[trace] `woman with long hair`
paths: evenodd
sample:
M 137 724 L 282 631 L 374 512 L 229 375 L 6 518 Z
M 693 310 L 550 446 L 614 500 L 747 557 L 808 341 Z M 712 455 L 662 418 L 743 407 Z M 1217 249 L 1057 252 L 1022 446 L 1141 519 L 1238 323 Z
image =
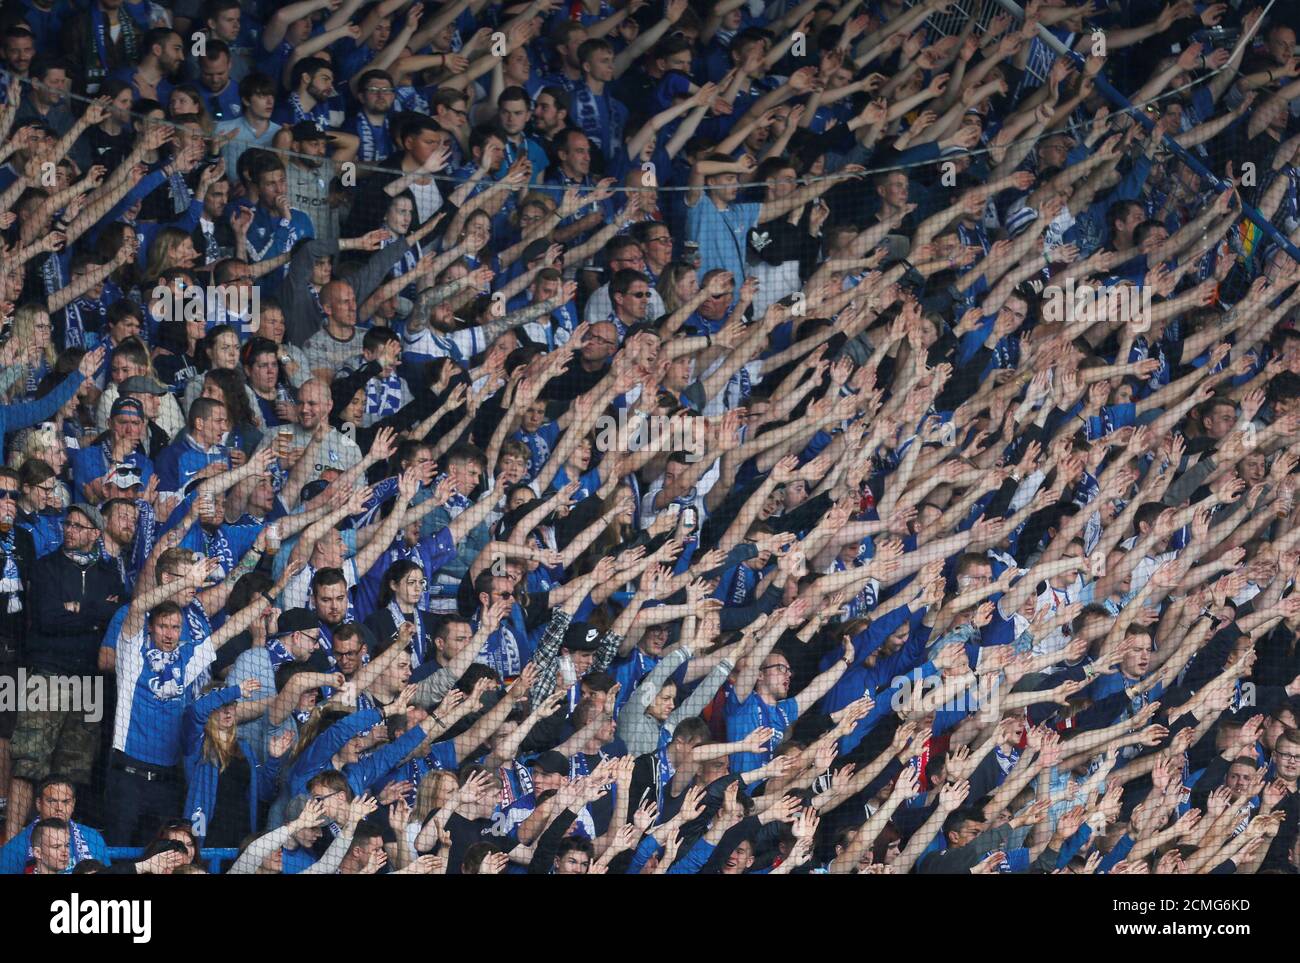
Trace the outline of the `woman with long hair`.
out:
M 80 143 L 86 145 L 88 157 L 95 163 L 104 165 L 110 172 L 115 171 L 132 151 L 135 139 L 131 121 L 131 112 L 134 105 L 134 89 L 122 79 L 111 78 L 105 81 L 100 87 L 97 96 L 109 98 L 109 107 L 107 115 L 100 123 L 92 125 L 87 129 Z
M 579 570 L 587 569 L 606 554 L 612 554 L 637 541 L 639 534 L 636 524 L 637 493 L 629 486 L 624 484 L 618 486 L 602 505 L 602 517 L 608 520 L 607 524 L 600 528 L 590 543 L 576 558 L 573 567 Z
M 195 119 L 205 131 L 210 130 L 213 122 L 205 107 L 198 86 L 191 83 L 181 83 L 172 88 L 166 105 L 169 118 L 176 122 Z
M 22 375 L 12 397 L 23 400 L 33 398 L 41 379 L 52 370 L 57 360 L 57 353 L 52 340 L 53 327 L 50 316 L 42 305 L 30 303 L 19 307 L 14 314 L 12 338 L 18 342 L 21 352 L 17 363 L 22 366 Z
M 694 265 L 686 261 L 671 261 L 660 276 L 656 288 L 664 303 L 666 314 L 671 315 L 693 298 L 699 289 L 698 273 Z
M 396 637 L 402 623 L 412 623 L 415 629 L 410 642 L 413 655 L 411 665 L 416 668 L 432 657 L 431 646 L 435 617 L 421 610 L 419 605 L 428 586 L 428 580 L 419 564 L 411 559 L 402 559 L 389 566 L 382 576 L 378 607 L 366 620 L 366 624 L 382 644 Z
M 236 452 L 242 452 L 245 457 L 251 456 L 261 444 L 263 433 L 260 416 L 253 401 L 249 397 L 249 390 L 242 371 L 215 367 L 204 375 L 200 396 L 222 401 L 226 406 L 229 428 L 229 439 L 227 444 L 236 462 L 242 464 Z
M 174 392 L 182 391 L 190 380 L 198 375 L 198 346 L 205 336 L 205 320 L 201 317 L 172 317 L 159 324 L 153 363 L 158 379 Z
M 473 272 L 485 264 L 490 267 L 497 273 L 501 273 L 499 260 L 492 255 L 489 246 L 491 238 L 492 219 L 485 211 L 475 210 L 466 217 L 457 240 L 463 251 L 461 258 L 466 264 L 469 272 Z M 471 292 L 478 293 L 471 287 Z
M 140 304 L 144 299 L 141 259 L 147 254 L 141 244 L 136 250 L 136 255 L 121 262 L 102 283 L 102 290 L 96 298 L 104 303 L 105 308 L 129 293 Z M 112 263 L 124 244 L 137 245 L 138 239 L 134 226 L 127 223 L 116 223 L 107 226 L 95 241 L 94 250 L 101 263 Z
M 183 407 L 186 411 L 202 393 L 209 380 L 206 375 L 218 370 L 238 371 L 242 379 L 242 370 L 240 362 L 240 337 L 231 325 L 218 325 L 210 330 L 198 343 L 195 350 L 195 361 L 197 369 L 204 374 L 191 377 L 185 386 L 182 396 Z M 246 401 L 251 413 L 250 424 L 260 429 L 262 425 L 255 397 L 245 385 Z M 225 401 L 224 397 L 210 392 L 211 397 Z M 232 425 L 235 424 L 233 411 L 228 409 Z
M 276 734 L 269 739 L 267 761 L 260 762 L 255 748 L 248 742 L 239 738 L 236 703 L 242 698 L 249 699 L 258 691 L 255 680 L 247 680 L 240 686 L 229 686 L 209 691 L 185 709 L 182 724 L 182 753 L 188 785 L 184 812 L 199 843 L 211 847 L 237 847 L 242 839 L 257 828 L 259 805 L 275 796 L 282 759 L 294 740 L 292 730 Z
M 199 843 L 189 822 L 180 818 L 168 820 L 161 825 L 152 842 L 173 842 L 181 844 L 185 849 L 187 856 L 184 865 L 194 864 L 199 854 Z
M 190 234 L 182 229 L 173 227 L 163 227 L 153 238 L 144 272 L 145 289 L 151 289 L 164 272 L 177 268 L 192 270 L 199 261 L 199 254 L 195 248 Z

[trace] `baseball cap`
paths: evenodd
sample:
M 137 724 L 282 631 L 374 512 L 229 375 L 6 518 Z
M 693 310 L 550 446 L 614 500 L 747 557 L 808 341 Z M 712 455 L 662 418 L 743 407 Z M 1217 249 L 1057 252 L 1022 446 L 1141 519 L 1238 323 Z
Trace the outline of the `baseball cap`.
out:
M 299 631 L 309 631 L 319 627 L 319 620 L 316 614 L 305 608 L 299 607 L 286 610 L 280 614 L 277 620 L 275 637 L 281 637 Z
M 146 394 L 160 396 L 167 394 L 169 390 L 153 377 L 146 375 L 135 375 L 124 380 L 119 386 L 119 394 Z
M 316 140 L 327 140 L 327 134 L 310 121 L 300 121 L 291 127 L 291 132 L 293 140 L 301 142 Z
M 569 776 L 570 769 L 568 761 L 564 755 L 553 749 L 540 754 L 529 763 L 529 768 L 545 774 L 562 775 Z
M 306 502 L 312 500 L 323 492 L 328 488 L 329 483 L 323 479 L 317 479 L 302 486 L 300 493 L 300 502 Z
M 113 404 L 110 411 L 110 417 L 115 417 L 122 414 L 134 415 L 142 419 L 145 417 L 143 406 L 138 399 L 126 397 L 119 397 Z
M 571 651 L 590 652 L 596 650 L 601 634 L 599 630 L 588 623 L 575 621 L 570 623 L 565 632 L 562 647 Z

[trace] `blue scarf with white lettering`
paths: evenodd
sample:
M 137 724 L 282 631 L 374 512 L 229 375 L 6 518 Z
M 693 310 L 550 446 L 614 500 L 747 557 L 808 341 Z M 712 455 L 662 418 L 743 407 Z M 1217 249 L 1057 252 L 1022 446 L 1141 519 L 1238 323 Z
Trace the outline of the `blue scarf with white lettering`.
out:
M 364 110 L 358 112 L 356 120 L 357 133 L 360 141 L 359 157 L 363 162 L 372 163 L 384 159 L 392 153 L 392 143 L 389 131 L 388 114 L 385 115 L 382 125 L 377 128 L 370 123 Z
M 171 651 L 164 651 L 149 641 L 143 654 L 146 668 L 146 683 L 149 690 L 156 698 L 164 701 L 178 698 L 183 694 L 185 665 L 180 661 L 181 651 L 179 646 Z

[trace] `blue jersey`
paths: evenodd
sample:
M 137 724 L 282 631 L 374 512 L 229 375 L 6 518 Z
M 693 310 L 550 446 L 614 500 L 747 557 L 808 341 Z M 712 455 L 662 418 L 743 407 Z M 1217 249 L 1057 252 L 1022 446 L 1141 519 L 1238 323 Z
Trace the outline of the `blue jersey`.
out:
M 775 732 L 767 747 L 760 753 L 735 753 L 731 755 L 731 772 L 742 773 L 761 767 L 772 759 L 786 732 L 798 717 L 799 711 L 797 701 L 792 698 L 785 699 L 774 705 L 767 703 L 754 691 L 743 703 L 737 702 L 733 692 L 729 689 L 727 694 L 725 708 L 727 740 L 731 742 L 740 741 L 759 727 L 771 727 Z
M 228 452 L 220 446 L 204 450 L 187 431 L 160 452 L 154 466 L 158 479 L 158 491 L 164 493 L 180 492 L 193 480 L 196 474 L 210 464 L 219 462 L 229 469 L 230 461 Z
M 283 219 L 277 214 L 268 211 L 259 204 L 253 208 L 253 219 L 248 231 L 247 239 L 254 261 L 261 261 L 292 251 L 300 240 L 315 238 L 314 228 L 308 215 L 298 209 L 291 209 L 289 218 Z M 276 271 L 276 279 L 287 273 L 288 264 Z
M 599 470 L 593 468 L 583 472 L 577 480 L 579 486 L 572 499 L 575 503 L 584 499 L 597 492 L 602 484 Z M 551 491 L 559 491 L 572 480 L 569 476 L 567 466 L 562 466 L 557 472 L 552 482 Z

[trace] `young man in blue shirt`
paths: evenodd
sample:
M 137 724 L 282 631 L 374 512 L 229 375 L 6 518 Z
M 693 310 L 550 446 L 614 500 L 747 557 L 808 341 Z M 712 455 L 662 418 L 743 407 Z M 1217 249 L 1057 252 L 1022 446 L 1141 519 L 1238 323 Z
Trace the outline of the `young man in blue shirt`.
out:
M 89 826 L 74 821 L 72 817 L 76 806 L 76 794 L 74 785 L 58 774 L 45 778 L 36 787 L 35 805 L 38 819 L 0 848 L 0 875 L 14 875 L 23 873 L 29 860 L 34 857 L 33 831 L 38 823 L 48 820 L 63 820 L 68 827 L 67 865 L 73 867 L 82 860 L 92 859 L 107 863 L 107 847 L 101 834 Z

